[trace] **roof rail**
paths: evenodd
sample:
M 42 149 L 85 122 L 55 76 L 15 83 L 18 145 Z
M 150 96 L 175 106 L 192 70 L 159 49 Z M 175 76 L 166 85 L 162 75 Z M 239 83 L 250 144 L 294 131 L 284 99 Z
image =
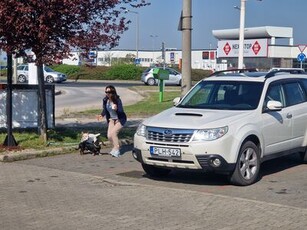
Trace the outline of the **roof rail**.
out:
M 307 74 L 304 70 L 300 70 L 288 69 L 282 69 L 278 70 L 275 70 L 271 71 L 265 75 L 265 78 L 269 78 L 274 76 L 278 73 L 283 73 L 298 74 Z
M 257 72 L 259 71 L 255 68 L 246 68 L 244 69 L 230 69 L 218 71 L 216 71 L 209 75 L 209 77 L 213 76 L 217 76 L 222 75 L 225 73 L 237 73 L 252 72 Z

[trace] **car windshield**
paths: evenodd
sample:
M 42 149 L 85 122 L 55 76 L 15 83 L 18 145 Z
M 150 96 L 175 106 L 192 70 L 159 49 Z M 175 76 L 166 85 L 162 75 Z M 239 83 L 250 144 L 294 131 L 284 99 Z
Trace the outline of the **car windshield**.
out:
M 259 103 L 260 98 L 263 86 L 263 82 L 231 81 L 201 81 L 191 90 L 177 106 L 187 108 L 211 109 L 226 110 L 252 110 L 257 108 Z

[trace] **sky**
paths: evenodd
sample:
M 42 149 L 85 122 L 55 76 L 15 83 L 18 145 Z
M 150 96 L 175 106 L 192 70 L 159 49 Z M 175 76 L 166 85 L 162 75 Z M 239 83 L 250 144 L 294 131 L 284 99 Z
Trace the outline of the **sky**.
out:
M 132 21 L 129 30 L 124 33 L 117 48 L 124 49 L 136 49 L 136 40 L 137 16 L 139 19 L 139 50 L 145 50 L 160 49 L 162 42 L 164 42 L 166 48 L 174 48 L 181 49 L 182 34 L 178 29 L 178 25 L 183 4 L 183 0 L 148 0 L 152 5 L 137 9 L 130 10 L 138 12 L 138 16 L 134 13 L 129 13 L 125 16 Z M 246 0 L 245 27 L 278 26 L 283 27 L 292 27 L 293 31 L 294 45 L 303 44 L 307 44 L 307 21 L 306 16 L 307 10 L 307 0 L 264 0 L 260 1 L 254 0 Z M 240 6 L 240 0 L 191 0 L 192 4 L 192 49 L 203 49 L 216 48 L 217 44 L 217 40 L 212 34 L 212 30 L 229 29 L 239 28 L 240 20 L 240 11 L 233 6 Z

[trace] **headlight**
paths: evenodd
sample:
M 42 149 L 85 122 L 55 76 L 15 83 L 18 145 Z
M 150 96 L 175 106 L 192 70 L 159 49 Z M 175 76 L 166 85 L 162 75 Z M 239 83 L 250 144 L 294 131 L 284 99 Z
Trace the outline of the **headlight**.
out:
M 136 134 L 140 136 L 144 136 L 145 138 L 146 132 L 146 126 L 142 124 L 140 124 L 137 129 Z
M 208 141 L 215 140 L 222 137 L 223 136 L 227 133 L 228 129 L 228 127 L 226 126 L 224 127 L 209 129 L 198 130 L 194 131 L 193 140 L 194 141 Z

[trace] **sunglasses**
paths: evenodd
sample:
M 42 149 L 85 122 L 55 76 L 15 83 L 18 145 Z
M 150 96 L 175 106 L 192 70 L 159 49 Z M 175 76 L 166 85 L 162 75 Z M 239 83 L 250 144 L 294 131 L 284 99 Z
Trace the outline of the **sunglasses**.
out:
M 109 91 L 105 91 L 106 94 L 111 94 L 113 92 Z

